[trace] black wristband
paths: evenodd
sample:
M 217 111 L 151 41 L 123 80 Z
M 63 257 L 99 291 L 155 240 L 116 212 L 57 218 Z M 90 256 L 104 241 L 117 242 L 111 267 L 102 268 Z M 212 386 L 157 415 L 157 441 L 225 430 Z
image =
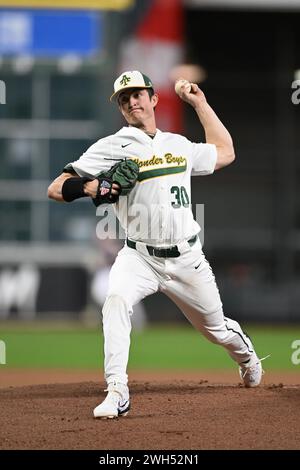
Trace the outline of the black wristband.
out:
M 91 181 L 91 179 L 87 177 L 71 177 L 67 179 L 63 182 L 62 189 L 62 196 L 64 200 L 64 201 L 69 202 L 82 197 L 87 197 L 87 196 L 84 192 L 84 184 L 89 181 Z

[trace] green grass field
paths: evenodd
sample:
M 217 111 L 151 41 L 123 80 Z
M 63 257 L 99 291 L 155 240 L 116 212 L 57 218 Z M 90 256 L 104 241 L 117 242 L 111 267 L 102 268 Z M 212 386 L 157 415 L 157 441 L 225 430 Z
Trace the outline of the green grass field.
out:
M 102 334 L 100 330 L 73 326 L 52 328 L 43 326 L 5 326 L 0 324 L 0 339 L 6 343 L 6 365 L 0 365 L 0 374 L 2 367 L 55 368 L 73 368 L 90 369 L 102 367 L 103 349 Z M 232 362 L 224 349 L 209 342 L 189 326 L 162 326 L 150 327 L 142 332 L 133 332 L 130 361 L 130 369 L 221 369 L 232 368 Z M 250 327 L 245 329 L 253 340 L 260 357 L 271 354 L 268 363 L 268 370 L 300 370 L 300 365 L 294 365 L 291 361 L 291 356 L 293 352 L 291 345 L 294 340 L 300 340 L 300 326 L 295 327 Z

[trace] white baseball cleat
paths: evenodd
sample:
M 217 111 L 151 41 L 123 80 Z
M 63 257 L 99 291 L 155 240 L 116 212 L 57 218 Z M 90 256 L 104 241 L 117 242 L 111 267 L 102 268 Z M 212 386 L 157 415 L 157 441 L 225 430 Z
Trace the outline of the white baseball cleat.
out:
M 93 414 L 95 418 L 109 419 L 116 418 L 119 416 L 125 416 L 128 414 L 130 407 L 129 391 L 127 386 L 125 385 L 113 382 L 109 384 L 106 390 L 108 393 L 104 401 L 93 410 Z
M 259 386 L 261 382 L 262 376 L 264 372 L 262 368 L 261 361 L 265 359 L 270 356 L 259 359 L 255 352 L 248 362 L 240 364 L 239 372 L 240 376 L 244 383 L 245 387 L 255 387 Z

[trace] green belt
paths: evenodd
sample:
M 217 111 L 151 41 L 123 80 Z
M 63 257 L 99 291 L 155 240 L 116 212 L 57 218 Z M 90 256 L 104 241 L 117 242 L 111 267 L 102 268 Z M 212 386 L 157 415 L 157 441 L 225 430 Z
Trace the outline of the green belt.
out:
M 165 248 L 159 248 L 147 245 L 146 244 L 146 248 L 149 254 L 152 256 L 160 257 L 165 258 L 170 258 L 179 257 L 180 253 L 177 245 L 171 247 Z M 131 248 L 136 249 L 136 242 L 132 241 L 133 240 L 126 239 L 127 246 Z M 188 240 L 189 246 L 193 246 L 197 240 L 198 236 L 196 234 L 195 236 Z

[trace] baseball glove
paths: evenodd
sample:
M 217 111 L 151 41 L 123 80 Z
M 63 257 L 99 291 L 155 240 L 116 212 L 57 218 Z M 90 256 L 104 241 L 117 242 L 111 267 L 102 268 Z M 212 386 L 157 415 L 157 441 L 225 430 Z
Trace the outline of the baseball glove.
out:
M 97 176 L 98 182 L 97 196 L 93 200 L 93 201 L 97 208 L 100 204 L 107 203 L 114 203 L 118 201 L 120 195 L 128 195 L 135 185 L 138 177 L 139 169 L 138 165 L 132 160 L 122 160 L 116 164 L 107 171 L 103 171 Z M 112 186 L 115 182 L 119 187 L 118 194 L 112 194 Z

